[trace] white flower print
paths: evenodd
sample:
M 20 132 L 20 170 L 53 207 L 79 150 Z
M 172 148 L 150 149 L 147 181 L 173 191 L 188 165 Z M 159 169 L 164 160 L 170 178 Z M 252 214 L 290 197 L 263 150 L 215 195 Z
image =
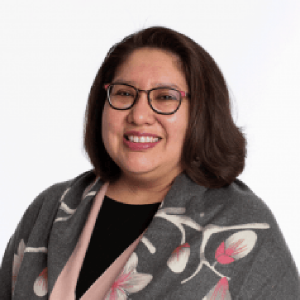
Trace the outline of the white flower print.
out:
M 104 300 L 124 300 L 128 299 L 128 295 L 132 293 L 136 293 L 146 287 L 152 279 L 152 274 L 147 274 L 139 273 L 135 270 L 138 264 L 138 258 L 135 252 L 133 252 L 123 269 L 111 287 L 106 296 Z
M 21 264 L 23 259 L 24 253 L 26 246 L 23 239 L 22 238 L 19 244 L 17 254 L 14 254 L 14 257 L 12 269 L 12 292 L 14 292 L 14 290 Z
M 33 286 L 34 292 L 37 296 L 41 297 L 46 295 L 48 291 L 48 273 L 47 266 L 40 274 L 35 281 Z
M 175 273 L 178 273 L 183 272 L 187 264 L 190 254 L 190 245 L 187 243 L 185 243 L 181 245 L 174 250 L 171 255 L 167 262 L 168 267 Z
M 215 257 L 217 261 L 214 265 L 210 265 L 208 261 L 205 256 L 205 250 L 207 243 L 212 235 L 214 234 L 231 230 L 244 229 L 266 229 L 270 228 L 270 225 L 266 223 L 251 223 L 247 224 L 243 224 L 228 226 L 222 226 L 211 224 L 207 225 L 203 230 L 203 236 L 202 241 L 200 247 L 200 261 L 199 265 L 196 270 L 192 275 L 181 282 L 183 284 L 190 280 L 198 274 L 201 270 L 204 265 L 211 269 L 213 272 L 221 277 L 226 277 L 226 276 L 217 271 L 215 268 L 216 263 L 227 264 L 231 263 L 247 255 L 252 250 L 256 243 L 257 238 L 257 234 L 252 230 L 243 230 L 231 235 L 226 241 L 221 243 L 217 250 L 216 249 Z M 228 281 L 231 278 L 227 277 Z
M 229 289 L 228 281 L 226 277 L 224 277 L 220 279 L 220 280 L 217 284 L 217 285 L 213 287 L 213 289 L 202 299 L 205 300 L 230 300 L 232 299 L 230 294 Z

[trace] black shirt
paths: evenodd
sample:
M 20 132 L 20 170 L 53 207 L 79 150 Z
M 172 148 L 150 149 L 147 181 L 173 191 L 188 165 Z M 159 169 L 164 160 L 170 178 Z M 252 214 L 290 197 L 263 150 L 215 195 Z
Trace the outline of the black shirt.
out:
M 78 279 L 76 290 L 76 298 L 79 299 L 104 272 L 125 249 L 147 228 L 150 223 L 160 204 L 160 203 L 136 205 L 122 203 L 105 196 L 102 206 L 99 212 L 91 238 L 83 263 Z

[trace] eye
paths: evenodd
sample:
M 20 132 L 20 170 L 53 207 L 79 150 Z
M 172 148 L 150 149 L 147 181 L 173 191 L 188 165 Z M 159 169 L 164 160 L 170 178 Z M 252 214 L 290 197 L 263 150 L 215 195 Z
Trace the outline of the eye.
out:
M 162 94 L 160 95 L 159 95 L 158 99 L 165 100 L 176 100 L 176 97 L 172 96 L 174 95 L 166 94 Z
M 158 90 L 154 90 L 153 97 L 155 101 L 179 101 L 180 99 L 180 95 L 178 91 L 169 89 L 156 89 Z
M 135 94 L 135 90 L 132 88 L 124 85 L 118 84 L 117 84 L 113 86 L 110 93 L 112 97 L 119 97 L 123 98 L 132 97 L 134 98 Z
M 126 96 L 124 97 L 129 96 L 133 96 L 133 94 L 129 91 L 124 90 L 120 90 L 115 93 L 115 94 L 119 96 Z

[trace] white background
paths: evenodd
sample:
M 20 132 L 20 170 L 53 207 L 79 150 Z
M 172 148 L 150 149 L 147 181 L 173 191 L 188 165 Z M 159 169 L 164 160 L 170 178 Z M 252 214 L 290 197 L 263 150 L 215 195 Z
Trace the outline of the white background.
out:
M 53 183 L 73 178 L 80 173 L 91 168 L 82 148 L 82 136 L 85 105 L 93 79 L 108 49 L 126 35 L 142 28 L 154 25 L 167 26 L 186 34 L 204 47 L 215 59 L 224 73 L 231 91 L 234 109 L 234 117 L 238 125 L 243 127 L 248 139 L 248 155 L 245 171 L 240 178 L 267 203 L 276 217 L 299 269 L 300 265 L 299 246 L 299 219 L 300 199 L 298 190 L 300 162 L 298 157 L 300 149 L 300 140 L 298 131 L 300 127 L 300 85 L 300 1 L 274 0 L 219 0 L 195 1 L 187 0 L 178 2 L 166 0 L 138 1 L 14 1 L 0 1 L 0 180 L 0 257 L 24 210 L 39 193 Z

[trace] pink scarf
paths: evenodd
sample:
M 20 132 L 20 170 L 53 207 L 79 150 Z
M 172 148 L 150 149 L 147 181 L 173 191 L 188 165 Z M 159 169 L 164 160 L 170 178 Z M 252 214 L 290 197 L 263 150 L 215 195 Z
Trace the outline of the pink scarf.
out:
M 86 253 L 96 220 L 104 198 L 109 183 L 105 183 L 96 195 L 94 203 L 90 212 L 84 228 L 73 252 L 59 276 L 50 295 L 49 300 L 75 300 L 75 290 L 80 270 Z M 142 237 L 142 234 L 110 265 L 110 266 L 94 283 L 80 299 L 83 300 L 100 300 L 104 299 L 110 288 L 119 274 L 121 273 L 122 269 Z

